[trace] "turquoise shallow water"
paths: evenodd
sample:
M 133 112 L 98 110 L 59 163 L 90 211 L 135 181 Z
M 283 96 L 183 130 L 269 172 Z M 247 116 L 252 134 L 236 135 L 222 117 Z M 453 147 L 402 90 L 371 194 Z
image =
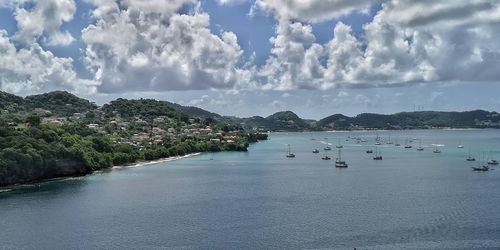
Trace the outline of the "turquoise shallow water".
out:
M 470 167 L 478 164 L 465 161 L 470 147 L 475 157 L 500 159 L 500 130 L 423 130 L 419 131 L 395 131 L 336 133 L 305 133 L 271 134 L 270 140 L 252 145 L 249 152 L 229 152 L 201 155 L 177 161 L 127 169 L 24 188 L 11 193 L 0 194 L 0 248 L 55 249 L 123 248 L 256 249 L 280 248 L 399 249 L 404 248 L 457 249 L 500 249 L 500 169 L 484 173 L 473 172 Z M 346 169 L 335 169 L 332 161 L 321 161 L 322 154 L 311 154 L 313 148 L 323 149 L 326 136 L 332 145 L 332 157 L 339 139 L 344 146 L 342 156 L 350 166 Z M 419 139 L 413 142 L 413 150 L 385 144 L 379 146 L 384 159 L 376 162 L 365 151 L 374 144 L 377 133 L 380 137 L 404 144 L 407 138 L 421 138 L 425 151 L 418 152 Z M 352 141 L 344 141 L 349 136 L 359 136 L 369 141 L 360 145 Z M 286 159 L 286 144 L 290 144 L 297 158 Z M 433 154 L 431 144 L 440 144 L 441 154 Z M 459 141 L 465 146 L 464 150 L 456 148 Z

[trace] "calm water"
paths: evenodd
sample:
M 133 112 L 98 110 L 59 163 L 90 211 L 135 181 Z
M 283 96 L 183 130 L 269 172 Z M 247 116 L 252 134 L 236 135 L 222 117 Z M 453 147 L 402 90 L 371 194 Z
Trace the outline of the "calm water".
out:
M 473 172 L 470 167 L 478 164 L 465 161 L 470 147 L 478 160 L 484 151 L 484 158 L 500 158 L 500 130 L 445 130 L 441 131 L 417 131 L 377 132 L 380 137 L 404 144 L 407 138 L 420 138 L 425 149 L 422 153 L 417 151 L 419 140 L 413 142 L 414 149 L 406 149 L 384 144 L 379 147 L 384 157 L 383 161 L 375 161 L 365 151 L 368 145 L 374 145 L 376 132 L 336 133 L 304 133 L 272 134 L 269 141 L 252 145 L 249 152 L 205 154 L 177 161 L 120 170 L 26 188 L 7 194 L 0 194 L 0 248 L 54 249 L 125 248 L 223 248 L 227 249 L 298 248 L 382 249 L 425 248 L 443 249 L 500 248 L 500 169 L 483 173 Z M 320 160 L 323 153 L 311 154 L 313 148 L 323 149 L 325 136 L 335 146 L 340 139 L 343 146 L 342 157 L 349 163 L 349 169 L 332 168 L 333 162 Z M 370 142 L 359 144 L 345 140 L 349 135 L 365 138 Z M 291 144 L 292 151 L 298 156 L 294 159 L 286 159 L 286 144 Z M 431 144 L 440 144 L 441 154 L 433 154 Z M 463 150 L 457 148 L 459 141 L 466 146 Z

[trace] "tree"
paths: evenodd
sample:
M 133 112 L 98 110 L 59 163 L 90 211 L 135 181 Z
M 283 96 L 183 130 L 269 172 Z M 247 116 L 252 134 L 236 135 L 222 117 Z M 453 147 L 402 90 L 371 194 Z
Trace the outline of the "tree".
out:
M 41 120 L 40 116 L 36 115 L 31 115 L 26 118 L 26 122 L 29 123 L 30 126 L 36 127 L 40 125 L 41 121 Z

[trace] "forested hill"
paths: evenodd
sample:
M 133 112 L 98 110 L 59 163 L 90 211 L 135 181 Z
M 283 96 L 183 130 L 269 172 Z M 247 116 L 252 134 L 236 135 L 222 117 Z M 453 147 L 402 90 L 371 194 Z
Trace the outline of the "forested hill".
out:
M 159 101 L 152 99 L 146 99 L 130 100 L 119 98 L 119 99 L 112 101 L 108 104 L 102 105 L 102 110 L 106 115 L 108 117 L 112 117 L 116 114 L 120 114 L 121 118 L 128 119 L 136 117 L 140 117 L 143 119 L 150 121 L 156 117 L 161 116 L 165 116 L 171 118 L 178 118 L 179 120 L 186 121 L 190 116 L 172 108 L 164 102 Z
M 0 91 L 0 110 L 3 112 L 44 112 L 48 111 L 54 114 L 64 116 L 69 116 L 75 113 L 84 113 L 94 109 L 98 106 L 87 100 L 76 96 L 66 91 L 57 91 L 36 95 L 31 95 L 24 98 Z
M 174 103 L 166 101 L 161 101 L 170 107 L 185 114 L 192 116 L 203 118 L 209 118 L 220 121 L 223 119 L 222 116 L 216 113 L 210 112 L 206 110 L 197 107 L 191 106 L 184 106 Z
M 0 94 L 0 102 L 2 110 L 0 114 L 0 186 L 37 181 L 57 177 L 81 175 L 108 168 L 114 165 L 130 164 L 140 161 L 183 155 L 196 152 L 246 151 L 250 143 L 267 139 L 267 134 L 244 131 L 241 126 L 187 115 L 172 108 L 163 102 L 151 99 L 142 99 L 136 100 L 118 99 L 99 107 L 89 101 L 77 97 L 67 92 L 57 91 L 24 98 L 2 92 Z
M 316 127 L 320 129 L 361 129 L 365 128 L 384 129 L 404 129 L 427 128 L 440 128 L 444 127 L 457 128 L 475 128 L 500 127 L 500 115 L 496 112 L 490 112 L 482 110 L 473 110 L 475 111 L 455 112 L 427 111 L 409 112 L 404 112 L 388 115 L 368 113 L 364 113 L 353 117 L 349 117 L 339 114 L 337 114 L 324 118 L 317 122 Z

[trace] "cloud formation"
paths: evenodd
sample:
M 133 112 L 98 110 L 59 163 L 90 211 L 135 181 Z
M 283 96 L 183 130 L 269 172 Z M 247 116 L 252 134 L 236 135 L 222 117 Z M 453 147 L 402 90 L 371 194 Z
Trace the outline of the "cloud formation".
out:
M 268 78 L 264 88 L 277 89 L 327 89 L 337 87 L 360 87 L 397 86 L 419 82 L 500 82 L 500 46 L 497 42 L 500 38 L 500 3 L 485 0 L 471 1 L 427 1 L 393 0 L 384 2 L 380 11 L 374 16 L 373 21 L 363 26 L 365 34 L 356 38 L 348 25 L 338 22 L 334 29 L 334 38 L 326 44 L 313 44 L 314 37 L 308 25 L 291 20 L 295 18 L 315 21 L 308 16 L 322 16 L 323 10 L 318 9 L 315 1 L 304 1 L 302 6 L 292 1 L 276 13 L 279 23 L 276 30 L 277 36 L 270 40 L 274 45 L 271 56 L 259 73 Z M 260 0 L 262 6 L 273 9 L 269 4 L 280 2 Z M 297 40 L 300 34 L 309 36 L 307 40 Z M 325 57 L 327 63 L 320 63 Z M 300 29 L 292 27 L 304 27 Z
M 281 19 L 296 20 L 308 22 L 315 22 L 329 20 L 346 15 L 356 10 L 364 10 L 371 5 L 381 1 L 373 0 L 256 0 L 255 7 L 271 12 Z
M 214 88 L 221 89 L 233 88 L 246 73 L 238 67 L 242 51 L 238 44 L 236 35 L 231 32 L 222 32 L 219 36 L 211 33 L 209 26 L 210 19 L 208 14 L 196 11 L 192 14 L 180 14 L 175 11 L 184 4 L 192 1 L 135 1 L 129 0 L 125 2 L 126 8 L 121 8 L 116 2 L 110 1 L 103 4 L 99 1 L 94 2 L 97 6 L 93 13 L 97 23 L 86 28 L 82 31 L 83 41 L 87 44 L 86 57 L 89 67 L 95 75 L 95 80 L 102 84 L 97 88 L 102 92 L 140 91 L 153 90 L 162 91 L 171 90 L 202 89 Z
M 61 31 L 60 28 L 63 22 L 71 21 L 76 10 L 76 3 L 72 0 L 48 0 L 44 1 L 19 1 L 15 11 L 15 18 L 17 22 L 18 30 L 15 36 L 16 40 L 28 46 L 38 41 L 41 37 L 42 43 L 53 46 L 62 45 L 68 45 L 75 40 L 71 34 L 67 31 Z M 34 8 L 27 8 L 30 4 L 34 4 Z
M 83 92 L 93 92 L 95 83 L 89 80 L 78 78 L 76 73 L 73 69 L 73 59 L 56 57 L 51 51 L 44 49 L 41 45 L 67 45 L 75 39 L 66 31 L 64 32 L 60 30 L 61 23 L 71 20 L 75 11 L 75 3 L 71 0 L 50 0 L 37 2 L 31 1 L 3 2 L 9 7 L 14 8 L 14 14 L 17 21 L 18 31 L 10 38 L 5 30 L 0 30 L 0 88 L 7 91 L 22 94 L 49 91 L 59 89 L 65 89 Z
M 416 83 L 467 82 L 500 82 L 500 3 L 492 0 L 421 1 L 397 0 L 256 0 L 253 7 L 273 14 L 276 20 L 275 35 L 269 39 L 272 46 L 269 57 L 263 65 L 255 65 L 252 60 L 245 61 L 235 33 L 226 30 L 214 35 L 210 29 L 210 15 L 201 10 L 201 2 L 196 0 L 83 0 L 96 6 L 91 12 L 92 24 L 80 31 L 83 44 L 82 57 L 92 79 L 80 79 L 74 69 L 74 59 L 55 56 L 48 48 L 69 45 L 76 39 L 62 26 L 73 19 L 77 6 L 73 0 L 0 0 L 0 6 L 12 7 L 18 30 L 9 36 L 6 31 L 0 30 L 0 83 L 2 89 L 18 93 L 44 91 L 62 88 L 77 91 L 112 93 L 151 91 L 222 89 L 227 90 L 271 90 L 351 88 L 410 85 Z M 378 3 L 382 6 L 369 23 L 363 25 L 364 34 L 354 35 L 350 26 L 340 21 L 332 28 L 333 39 L 325 43 L 318 43 L 311 23 L 335 19 L 356 11 L 362 12 Z M 218 0 L 218 4 L 237 4 L 246 0 Z

